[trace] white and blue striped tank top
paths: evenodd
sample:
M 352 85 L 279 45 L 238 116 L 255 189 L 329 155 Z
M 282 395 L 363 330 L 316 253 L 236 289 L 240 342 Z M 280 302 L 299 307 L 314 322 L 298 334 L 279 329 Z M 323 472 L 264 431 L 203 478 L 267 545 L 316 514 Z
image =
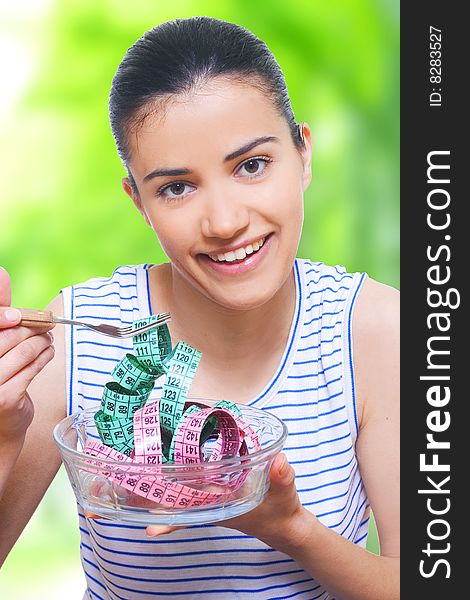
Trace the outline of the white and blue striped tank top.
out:
M 365 547 L 368 528 L 369 507 L 355 452 L 355 444 L 358 428 L 354 390 L 351 324 L 354 304 L 366 274 L 348 273 L 340 266 L 331 267 L 297 258 L 294 265 L 296 288 L 296 306 L 287 345 L 276 373 L 263 391 L 248 404 L 271 411 L 286 423 L 289 432 L 284 451 L 296 474 L 296 483 L 301 502 L 326 525 L 354 543 Z M 215 525 L 193 526 L 159 538 L 147 538 L 143 527 L 101 519 L 86 520 L 79 506 L 82 563 L 87 583 L 85 598 L 101 600 L 139 600 L 164 598 L 191 600 L 279 599 L 332 600 L 332 596 L 287 555 L 237 531 Z M 149 265 L 118 266 L 110 278 L 96 278 L 62 290 L 66 317 L 127 324 L 160 311 L 158 306 L 150 306 L 148 275 Z M 69 328 L 66 341 L 68 413 L 91 407 L 98 409 L 104 384 L 109 381 L 112 369 L 132 346 L 132 341 L 103 337 L 83 328 Z M 161 386 L 157 380 L 151 399 L 159 397 Z

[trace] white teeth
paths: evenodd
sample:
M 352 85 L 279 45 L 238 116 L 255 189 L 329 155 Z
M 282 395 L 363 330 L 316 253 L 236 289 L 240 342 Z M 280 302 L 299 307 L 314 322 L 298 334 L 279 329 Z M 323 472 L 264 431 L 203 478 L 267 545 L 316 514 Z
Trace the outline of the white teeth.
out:
M 230 251 L 222 254 L 214 255 L 209 255 L 212 260 L 217 261 L 223 261 L 232 262 L 236 260 L 243 260 L 246 256 L 255 252 L 261 248 L 266 238 L 262 238 L 258 241 L 250 244 L 243 248 L 239 248 L 234 251 Z
M 235 255 L 237 260 L 243 259 L 246 257 L 246 253 L 244 249 L 242 248 L 238 248 L 240 249 L 235 250 Z
M 226 261 L 231 262 L 235 260 L 236 258 L 235 252 L 234 251 L 230 251 L 224 254 L 224 256 Z

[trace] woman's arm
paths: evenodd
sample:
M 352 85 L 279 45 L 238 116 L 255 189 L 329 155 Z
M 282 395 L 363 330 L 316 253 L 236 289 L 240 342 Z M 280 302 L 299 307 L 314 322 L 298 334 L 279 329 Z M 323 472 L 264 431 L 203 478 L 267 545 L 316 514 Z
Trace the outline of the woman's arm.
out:
M 12 437 L 11 450 L 8 458 L 9 464 L 4 464 L 4 472 L 10 471 L 0 503 L 0 565 L 1 565 L 26 525 L 60 466 L 60 457 L 52 439 L 52 430 L 56 423 L 65 416 L 65 382 L 64 327 L 55 328 L 54 344 L 56 349 L 54 357 L 33 379 L 28 388 L 28 397 L 34 412 L 33 420 L 25 435 Z M 59 296 L 49 304 L 48 309 L 59 315 L 63 314 L 63 299 Z
M 17 459 L 22 447 L 26 431 L 33 417 L 33 406 L 26 390 L 33 379 L 52 358 L 54 354 L 51 337 L 47 332 L 52 326 L 34 329 L 23 327 L 16 327 L 21 319 L 21 314 L 17 309 L 11 308 L 11 284 L 8 272 L 0 266 L 0 499 L 7 479 Z
M 353 320 L 353 342 L 356 392 L 360 429 L 356 446 L 362 476 L 377 525 L 381 548 L 381 556 L 375 555 L 347 540 L 321 523 L 316 517 L 301 505 L 295 486 L 295 473 L 282 454 L 276 458 L 270 472 L 271 487 L 262 504 L 248 514 L 219 523 L 260 539 L 270 546 L 291 556 L 316 580 L 339 600 L 398 600 L 399 593 L 399 397 L 398 351 L 399 315 L 398 293 L 391 288 L 368 279 L 358 297 Z M 178 528 L 149 526 L 146 533 L 153 536 L 169 533 Z
M 356 391 L 360 427 L 356 448 L 361 473 L 376 522 L 380 541 L 381 556 L 375 555 L 353 544 L 322 525 L 318 520 L 305 518 L 306 533 L 300 546 L 290 554 L 332 593 L 342 600 L 388 600 L 399 598 L 399 562 L 400 546 L 399 499 L 400 495 L 399 458 L 399 293 L 394 289 L 368 279 L 358 297 L 353 320 L 353 343 Z

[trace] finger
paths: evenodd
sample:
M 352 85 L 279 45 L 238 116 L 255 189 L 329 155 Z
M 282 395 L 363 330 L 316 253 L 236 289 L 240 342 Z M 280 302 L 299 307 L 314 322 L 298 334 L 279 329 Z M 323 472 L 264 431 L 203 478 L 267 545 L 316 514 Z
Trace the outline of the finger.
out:
M 22 317 L 21 312 L 17 309 L 12 307 L 4 306 L 0 306 L 0 328 L 6 328 L 13 327 L 19 324 Z
M 9 275 L 7 271 L 2 267 L 0 267 L 0 306 L 10 306 L 11 302 L 11 283 Z
M 0 329 L 0 358 L 24 341 L 37 335 L 41 335 L 49 331 L 53 328 L 53 325 L 46 325 L 45 327 L 37 328 L 31 328 L 20 326 L 9 328 Z
M 55 356 L 55 350 L 52 345 L 45 348 L 33 362 L 10 378 L 6 383 L 2 385 L 2 396 L 6 398 L 17 398 L 25 392 L 34 378 Z
M 46 333 L 39 335 L 36 335 L 23 341 L 8 352 L 3 355 L 0 359 L 0 385 L 2 385 L 17 373 L 35 361 L 42 352 L 52 345 L 51 337 Z
M 159 526 L 151 525 L 146 527 L 146 535 L 150 537 L 156 537 L 160 535 L 168 534 L 180 529 L 184 529 L 184 526 Z
M 285 455 L 281 453 L 275 457 L 270 470 L 270 480 L 271 486 L 288 487 L 295 481 L 295 472 L 292 466 L 289 464 Z

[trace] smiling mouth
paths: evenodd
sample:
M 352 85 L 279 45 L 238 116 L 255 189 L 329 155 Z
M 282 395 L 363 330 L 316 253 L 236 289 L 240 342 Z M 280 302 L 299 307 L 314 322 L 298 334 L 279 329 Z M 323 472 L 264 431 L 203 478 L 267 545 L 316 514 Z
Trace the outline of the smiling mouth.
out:
M 258 240 L 244 247 L 231 251 L 223 253 L 217 254 L 206 254 L 210 259 L 215 262 L 222 262 L 226 263 L 237 264 L 243 262 L 246 258 L 246 257 L 257 253 L 263 245 L 265 241 L 267 236 L 263 236 Z

